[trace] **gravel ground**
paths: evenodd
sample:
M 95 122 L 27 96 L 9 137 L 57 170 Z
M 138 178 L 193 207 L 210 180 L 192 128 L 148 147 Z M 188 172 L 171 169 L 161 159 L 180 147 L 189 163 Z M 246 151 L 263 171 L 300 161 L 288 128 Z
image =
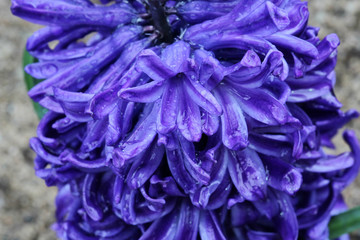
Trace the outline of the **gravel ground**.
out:
M 16 18 L 12 16 L 9 10 L 10 6 L 10 0 L 0 0 L 0 27 L 1 31 L 0 40 L 0 80 L 1 84 L 0 91 L 0 152 L 1 156 L 0 161 L 0 240 L 56 240 L 55 234 L 49 229 L 54 219 L 54 208 L 53 203 L 56 192 L 55 188 L 47 188 L 43 182 L 34 175 L 33 164 L 34 153 L 29 149 L 28 142 L 29 138 L 35 135 L 36 128 L 38 121 L 37 117 L 34 113 L 26 92 L 22 79 L 21 60 L 22 50 L 27 37 L 38 27 Z
M 54 209 L 53 205 L 56 189 L 46 187 L 42 180 L 35 177 L 32 160 L 34 155 L 28 146 L 28 139 L 35 135 L 36 127 L 38 120 L 32 109 L 31 103 L 27 97 L 22 79 L 21 60 L 22 50 L 27 37 L 38 27 L 11 16 L 10 9 L 10 0 L 0 0 L 0 7 L 0 92 L 0 218 L 0 240 L 56 240 L 55 234 L 49 229 L 54 219 Z M 337 68 L 337 76 L 338 80 L 336 92 L 338 97 L 344 105 L 344 109 L 356 108 L 360 110 L 360 86 L 360 0 L 309 0 L 309 7 L 311 11 L 310 24 L 321 27 L 321 37 L 333 32 L 338 34 L 342 43 L 339 49 L 339 62 Z M 345 193 L 347 203 L 351 206 L 360 205 L 360 177 Z M 355 129 L 360 137 L 360 120 L 355 120 L 348 127 Z M 340 152 L 347 149 L 340 136 L 336 139 Z M 359 235 L 354 234 L 353 239 L 360 239 Z

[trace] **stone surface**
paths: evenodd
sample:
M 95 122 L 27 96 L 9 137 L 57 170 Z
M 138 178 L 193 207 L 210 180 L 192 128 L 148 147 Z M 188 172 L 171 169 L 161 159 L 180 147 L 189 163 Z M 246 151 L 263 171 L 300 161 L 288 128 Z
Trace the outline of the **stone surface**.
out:
M 49 229 L 54 219 L 54 200 L 56 189 L 46 187 L 44 183 L 34 175 L 32 159 L 34 155 L 28 146 L 28 139 L 35 135 L 36 127 L 38 120 L 32 109 L 30 101 L 27 96 L 22 78 L 21 61 L 22 52 L 26 39 L 33 31 L 39 27 L 11 16 L 10 9 L 10 0 L 0 0 L 0 7 L 0 112 L 0 240 L 56 240 L 55 234 Z M 339 62 L 337 68 L 337 80 L 336 94 L 344 105 L 344 109 L 356 108 L 360 110 L 360 83 L 360 0 L 310 0 L 309 7 L 311 11 L 310 24 L 321 28 L 320 35 L 324 36 L 335 31 L 339 36 L 342 43 L 339 49 Z M 345 193 L 346 202 L 351 206 L 360 205 L 360 177 Z M 339 147 L 338 151 L 343 151 L 347 149 L 340 136 L 335 139 Z M 347 126 L 356 129 L 360 137 L 360 120 L 356 120 Z M 360 239 L 359 235 L 355 233 L 352 239 Z
M 35 135 L 36 127 L 38 120 L 28 99 L 22 78 L 21 59 L 24 46 L 27 37 L 38 27 L 12 16 L 9 10 L 10 6 L 10 0 L 2 0 L 0 3 L 0 83 L 0 152 L 1 156 L 0 161 L 0 240 L 55 240 L 57 236 L 49 229 L 54 219 L 54 199 L 56 192 L 56 188 L 47 188 L 42 180 L 39 179 L 34 175 L 33 164 L 34 153 L 29 149 L 28 142 L 29 138 Z

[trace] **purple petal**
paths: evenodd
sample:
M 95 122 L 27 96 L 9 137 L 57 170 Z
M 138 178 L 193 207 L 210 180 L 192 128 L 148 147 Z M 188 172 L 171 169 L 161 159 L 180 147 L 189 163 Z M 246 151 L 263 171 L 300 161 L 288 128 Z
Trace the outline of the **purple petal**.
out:
M 318 144 L 318 142 L 319 138 L 316 136 L 315 127 L 312 122 L 310 118 L 301 108 L 294 104 L 289 104 L 289 109 L 294 117 L 298 119 L 299 119 L 303 126 L 303 128 L 301 131 L 302 138 L 304 139 L 311 149 L 315 149 Z
M 247 233 L 247 235 L 249 239 L 264 240 L 278 240 L 279 238 L 278 234 L 269 232 L 264 232 L 249 230 Z
M 30 4 L 23 0 L 16 0 L 12 2 L 11 10 L 13 14 L 23 18 L 34 23 L 46 25 L 50 25 L 50 24 L 67 26 L 76 24 L 81 25 L 87 25 L 106 26 L 115 27 L 120 24 L 129 23 L 134 17 L 134 13 L 128 4 L 122 4 L 124 7 L 116 7 L 112 6 L 102 7 L 99 6 L 95 7 L 88 7 L 69 3 L 69 2 L 54 0 L 50 3 L 45 0 L 38 0 L 34 1 Z
M 133 64 L 140 52 L 150 45 L 150 41 L 147 39 L 142 39 L 137 41 L 128 43 L 125 47 L 118 59 L 102 74 L 98 77 L 90 87 L 88 91 L 90 93 L 94 93 L 99 91 L 99 89 L 108 90 L 114 89 L 120 86 L 126 85 L 127 86 L 131 86 L 134 81 L 140 78 L 141 73 L 137 71 Z
M 223 107 L 224 112 L 221 116 L 222 132 L 222 140 L 224 145 L 229 148 L 235 150 L 239 149 L 244 148 L 248 145 L 248 131 L 244 116 L 242 110 L 235 99 L 229 91 L 225 91 L 226 93 L 220 91 L 220 89 L 216 89 L 215 94 L 216 98 L 220 101 Z
M 156 189 L 155 185 L 157 185 L 157 187 L 161 188 L 161 192 L 162 191 L 168 195 L 171 196 L 183 197 L 185 196 L 181 191 L 176 183 L 176 181 L 171 177 L 166 177 L 163 179 L 159 178 L 159 176 L 155 175 L 153 175 L 150 179 L 151 186 L 149 187 L 155 187 Z
M 196 1 L 191 1 L 193 2 L 188 2 L 178 8 L 178 12 L 187 22 L 192 23 L 200 23 L 206 20 L 214 19 L 223 15 L 229 12 L 237 5 L 237 1 L 219 2 Z
M 80 204 L 81 200 L 72 194 L 70 184 L 65 185 L 59 189 L 58 194 L 55 199 L 55 203 L 57 207 L 56 212 L 56 217 L 57 219 L 61 219 L 72 220 L 74 217 L 76 211 Z
M 155 81 L 163 81 L 172 77 L 176 75 L 178 73 L 173 71 L 170 67 L 166 65 L 158 55 L 153 51 L 149 49 L 146 49 L 141 52 L 136 63 L 136 68 L 140 71 L 144 72 L 146 74 L 152 79 Z
M 198 74 L 199 82 L 203 85 L 208 89 L 210 90 L 214 88 L 218 85 L 221 80 L 223 80 L 225 73 L 224 68 L 218 60 L 214 57 L 212 53 L 207 51 L 198 49 L 194 53 L 194 59 L 197 65 L 199 65 Z
M 134 115 L 136 107 L 135 108 L 135 103 L 131 102 L 127 103 L 123 102 L 119 105 L 109 114 L 109 123 L 107 131 L 106 140 L 106 144 L 111 146 L 116 144 L 118 141 L 123 140 L 123 139 L 126 133 L 127 134 L 131 127 L 132 123 L 132 118 Z
M 140 240 L 158 240 L 175 239 L 176 230 L 179 219 L 179 215 L 173 212 L 162 218 L 160 218 L 153 222 L 151 225 L 143 234 L 139 239 Z
M 119 204 L 121 200 L 122 195 L 122 191 L 125 183 L 124 182 L 124 176 L 116 176 L 113 187 L 113 200 L 115 204 Z
M 162 197 L 158 198 L 154 198 L 149 195 L 145 189 L 143 185 L 140 189 L 141 194 L 144 198 L 146 202 L 146 207 L 152 211 L 156 212 L 157 211 L 161 211 L 164 207 L 166 203 L 165 199 Z
M 95 48 L 96 47 L 87 47 L 83 47 L 66 49 L 55 51 L 50 51 L 47 49 L 40 51 L 34 51 L 30 52 L 33 56 L 39 59 L 47 61 L 72 61 L 75 63 L 88 55 L 92 54 L 94 52 Z
M 227 176 L 225 176 L 227 172 L 228 160 L 227 156 L 220 156 L 211 171 L 210 179 L 208 184 L 197 189 L 194 194 L 190 196 L 193 204 L 198 207 L 209 209 L 214 209 L 219 207 L 224 204 L 223 198 L 225 197 L 225 202 L 231 187 L 229 186 L 230 182 Z M 225 152 L 222 150 L 222 154 Z
M 122 89 L 118 92 L 118 96 L 128 101 L 139 102 L 144 103 L 153 102 L 160 98 L 162 95 L 164 91 L 165 86 L 163 81 L 152 81 L 152 82 L 142 85 L 131 88 L 128 88 Z
M 301 89 L 293 90 L 292 89 L 291 94 L 288 99 L 289 102 L 295 102 L 293 103 L 302 102 L 306 102 L 320 97 L 329 93 L 330 91 L 330 87 L 327 83 L 323 84 L 320 83 L 310 88 L 306 89 Z
M 53 89 L 55 99 L 59 102 L 64 111 L 65 115 L 71 119 L 72 119 L 79 122 L 86 122 L 92 120 L 90 114 L 86 113 L 86 110 L 88 103 L 93 96 L 93 94 L 80 93 L 74 92 L 70 92 L 62 90 L 58 88 L 54 88 L 54 91 Z
M 97 94 L 91 99 L 89 103 L 89 107 L 88 111 L 93 114 L 95 118 L 100 119 L 106 116 L 107 115 L 115 108 L 119 101 L 118 95 L 118 91 L 123 87 L 120 83 L 115 85 L 114 85 L 110 88 L 106 89 L 103 91 Z M 135 81 L 137 81 L 139 77 L 140 79 L 141 73 L 135 70 L 135 68 L 131 68 L 121 79 L 119 82 L 123 80 L 127 81 L 128 85 Z
M 132 126 L 133 120 L 134 122 L 134 117 L 137 113 L 139 109 L 138 110 L 138 105 L 132 102 L 129 102 L 126 106 L 122 116 L 123 118 L 122 122 L 118 124 L 122 124 L 122 133 L 124 136 L 128 133 Z M 110 121 L 110 116 L 109 119 Z
M 273 219 L 276 226 L 282 226 L 278 228 L 277 229 L 282 238 L 283 239 L 296 240 L 298 237 L 299 232 L 299 228 L 297 219 L 293 206 L 289 197 L 285 194 L 281 192 L 275 191 L 276 198 L 278 199 L 278 203 L 281 211 L 279 215 Z
M 340 42 L 339 37 L 335 34 L 333 33 L 328 35 L 321 41 L 317 47 L 318 51 L 319 51 L 319 55 L 317 59 L 312 61 L 310 66 L 306 69 L 307 71 L 316 70 L 319 66 L 320 65 L 325 62 L 330 58 L 330 59 L 337 56 L 332 56 L 335 51 L 340 44 Z M 333 68 L 335 66 L 332 66 L 332 70 Z
M 253 133 L 255 134 L 249 134 L 250 147 L 256 151 L 265 155 L 277 157 L 284 159 L 292 159 L 292 156 L 293 148 L 290 143 L 290 141 L 288 137 L 283 135 L 263 134 L 262 135 Z
M 269 125 L 273 125 L 284 124 L 289 121 L 290 116 L 287 109 L 276 99 L 269 95 L 263 91 L 259 90 L 247 89 L 238 87 L 235 89 L 237 94 L 237 99 L 243 111 L 253 118 L 259 121 Z
M 38 102 L 41 106 L 47 109 L 56 113 L 64 113 L 64 111 L 60 104 L 57 102 L 53 96 L 47 96 L 38 101 Z
M 201 160 L 200 160 L 196 157 L 195 148 L 192 142 L 189 142 L 184 139 L 180 138 L 179 139 L 181 147 L 183 160 L 185 167 L 191 176 L 198 182 L 202 184 L 207 185 L 208 184 L 210 179 L 210 175 L 206 170 L 202 168 L 201 164 Z
M 180 215 L 178 220 L 178 224 L 174 240 L 182 240 L 187 239 L 192 240 L 196 240 L 198 236 L 198 230 L 200 214 L 200 210 L 192 205 L 189 201 L 187 201 L 183 200 L 181 206 L 179 210 Z
M 278 100 L 281 104 L 285 105 L 285 104 L 288 100 L 291 93 L 291 88 L 285 82 L 280 80 L 276 78 L 271 81 L 266 81 L 260 88 L 274 98 Z
M 200 141 L 201 135 L 202 137 L 201 128 L 202 124 L 201 121 L 200 110 L 198 106 L 194 102 L 188 94 L 184 92 L 182 88 L 179 88 L 180 93 L 178 94 L 182 94 L 182 104 L 180 104 L 177 119 L 177 126 L 182 135 L 189 141 L 193 142 L 197 142 Z
M 52 61 L 50 62 L 40 62 L 27 65 L 24 70 L 30 75 L 35 78 L 39 79 L 43 79 L 51 77 L 57 73 L 62 69 L 69 67 L 70 65 L 75 63 L 75 61 L 64 62 L 56 61 Z
M 295 55 L 297 54 L 291 53 L 292 56 L 294 61 L 294 68 L 293 66 L 294 70 L 293 69 L 295 78 L 300 78 L 304 76 L 304 69 L 305 67 L 301 60 Z
M 48 113 L 44 115 L 44 116 L 39 123 L 38 127 L 37 128 L 37 135 L 42 144 L 49 147 L 53 149 L 60 148 L 61 148 L 64 143 L 61 139 L 57 138 L 51 134 L 54 129 L 53 130 L 54 127 L 50 124 L 54 121 L 57 120 L 58 116 L 59 115 L 53 112 L 48 112 Z
M 255 77 L 260 73 L 261 69 L 261 61 L 258 55 L 252 50 L 248 50 L 242 58 L 240 62 L 231 66 L 227 67 L 225 75 L 227 75 L 226 79 L 228 79 L 234 82 L 239 82 L 242 84 L 247 84 L 245 83 L 249 81 L 251 82 L 255 82 L 259 79 Z M 263 81 L 266 79 L 260 79 Z M 253 78 L 257 79 L 254 81 Z
M 300 189 L 302 182 L 302 175 L 298 170 L 288 163 L 277 158 L 267 157 L 264 156 L 262 159 L 264 163 L 265 167 L 269 173 L 268 184 L 272 187 L 281 191 L 284 191 L 291 195 L 292 195 Z
M 308 239 L 312 240 L 323 239 L 329 239 L 329 232 L 328 225 L 330 220 L 330 216 L 328 216 L 328 217 L 311 227 L 307 229 L 306 234 Z
M 33 33 L 33 35 L 29 37 L 27 41 L 26 48 L 29 51 L 31 51 L 39 48 L 47 43 L 60 37 L 65 34 L 67 34 L 73 31 L 77 31 L 79 29 L 73 26 L 69 27 L 52 26 L 48 26 L 43 28 L 42 28 Z M 92 30 L 90 29 L 92 28 L 84 28 L 88 31 Z
M 187 59 L 189 58 L 190 54 L 190 45 L 184 41 L 180 40 L 168 46 L 162 51 L 161 58 L 168 67 L 172 69 L 175 73 L 179 73 L 184 72 L 187 70 Z
M 180 99 L 179 98 L 179 89 L 178 83 L 174 81 L 176 80 L 171 80 L 167 85 L 162 96 L 161 103 L 161 107 L 158 115 L 157 122 L 157 130 L 159 133 L 166 134 L 172 131 L 176 126 L 176 120 L 178 113 L 178 108 Z
M 212 200 L 216 201 L 218 203 L 222 203 L 221 195 L 227 197 L 226 190 L 222 189 L 221 184 L 222 185 L 225 185 L 225 189 L 229 185 L 229 181 L 224 181 L 225 175 L 227 172 L 228 158 L 221 156 L 217 161 L 214 166 L 211 170 L 210 178 L 207 185 L 198 188 L 194 194 L 190 196 L 193 204 L 198 207 L 209 209 L 209 205 L 215 205 L 219 206 L 219 204 L 214 204 Z M 220 196 L 215 196 L 218 189 L 221 189 Z M 210 160 L 215 160 L 214 158 Z M 230 186 L 229 189 L 230 191 Z
M 194 41 L 195 40 L 200 40 L 201 36 L 205 38 L 201 40 L 206 40 L 205 36 L 209 36 L 209 32 L 214 32 L 218 30 L 218 29 L 222 29 L 223 31 L 231 29 L 241 28 L 244 24 L 249 22 L 252 23 L 257 20 L 263 18 L 266 13 L 266 8 L 265 1 L 242 1 L 237 3 L 237 5 L 233 8 L 231 12 L 218 18 L 213 20 L 205 21 L 203 23 L 192 26 L 187 30 L 184 37 L 187 39 Z M 270 24 L 267 25 L 270 27 Z M 256 13 L 253 15 L 251 14 Z
M 229 164 L 228 169 L 232 180 L 235 186 L 241 195 L 246 199 L 250 201 L 253 201 L 261 199 L 265 197 L 266 191 L 267 182 L 266 178 L 265 169 L 261 160 L 258 155 L 255 151 L 248 149 L 236 152 L 227 150 L 224 157 L 229 158 Z
M 203 45 L 205 49 L 209 50 L 213 50 L 231 48 L 235 48 L 243 50 L 249 50 L 254 49 L 263 53 L 267 53 L 270 49 L 276 50 L 275 46 L 270 42 L 260 37 L 248 35 L 242 35 L 241 33 L 235 32 L 225 32 L 209 34 L 205 34 L 201 39 L 195 41 L 191 39 L 190 40 Z M 313 48 L 317 51 L 315 47 Z
M 182 155 L 182 151 L 179 149 L 175 150 L 166 150 L 167 161 L 172 175 L 181 188 L 183 189 L 186 194 L 195 190 L 197 186 L 197 183 L 194 178 L 190 175 L 186 169 L 184 164 L 184 160 Z
M 67 132 L 80 124 L 80 123 L 70 119 L 70 118 L 65 117 L 63 118 L 58 120 L 52 124 L 52 128 L 56 129 L 57 132 L 62 133 L 63 133 Z
M 287 49 L 288 49 L 296 53 L 307 56 L 312 58 L 316 58 L 317 57 L 319 53 L 316 47 L 310 43 L 297 37 L 290 35 L 279 33 L 277 33 L 266 37 L 266 39 L 277 46 Z
M 318 160 L 317 160 L 315 164 L 311 166 L 306 168 L 306 171 L 312 172 L 323 173 L 342 170 L 350 167 L 354 165 L 354 160 L 350 153 L 344 153 L 337 156 L 327 156 L 326 158 L 322 158 Z
M 202 240 L 226 240 L 226 238 L 221 228 L 221 225 L 219 221 L 214 212 L 210 211 L 203 210 L 200 214 L 199 231 L 200 236 Z
M 290 24 L 282 31 L 280 32 L 287 34 L 296 35 L 304 30 L 306 26 L 308 21 L 309 13 L 306 2 L 294 2 L 292 6 L 290 6 L 287 10 L 290 21 Z
M 183 82 L 186 92 L 190 95 L 192 100 L 206 111 L 211 114 L 216 115 L 218 116 L 222 114 L 222 109 L 220 105 L 217 101 L 215 97 L 205 88 L 199 83 L 185 78 Z
M 102 145 L 105 137 L 105 135 L 107 128 L 108 123 L 108 119 L 104 118 L 106 119 L 96 120 L 88 124 L 88 128 L 85 136 L 82 142 L 81 149 L 81 150 L 85 152 L 89 152 Z
M 139 191 L 137 190 L 130 190 L 127 186 L 123 189 L 122 198 L 120 204 L 116 206 L 116 211 L 119 211 L 120 217 L 127 223 L 132 225 L 136 225 L 153 222 L 157 219 L 161 219 L 172 211 L 175 205 L 175 201 L 170 200 L 166 200 L 166 202 L 163 206 L 163 208 L 158 210 L 154 211 L 150 209 L 148 203 L 144 202 L 140 203 L 136 201 L 141 196 L 137 196 Z
M 300 131 L 296 131 L 292 134 L 293 142 L 293 150 L 292 155 L 295 159 L 299 159 L 299 158 L 303 152 L 303 142 L 302 135 Z
M 336 182 L 337 187 L 341 189 L 346 187 L 347 186 L 355 179 L 360 168 L 360 146 L 354 131 L 346 130 L 343 134 L 344 139 L 350 147 L 351 149 L 352 154 L 351 154 L 354 160 L 354 163 L 352 167 L 345 171 L 343 175 L 340 177 L 335 179 L 337 183 Z
M 98 170 L 103 171 L 107 168 L 104 167 L 108 167 L 109 163 L 106 159 L 106 158 L 93 159 L 89 160 L 83 159 L 79 157 L 74 153 L 68 151 L 64 151 L 60 156 L 61 161 L 65 163 L 69 162 L 70 163 L 76 167 L 80 167 L 83 171 L 90 170 Z
M 87 174 L 84 181 L 83 190 L 82 195 L 83 193 L 82 201 L 83 199 L 83 205 L 86 212 L 89 216 L 91 218 L 96 221 L 102 220 L 103 216 L 103 212 L 96 199 L 96 196 L 94 196 L 92 187 L 93 189 L 94 187 L 96 174 Z
M 298 223 L 300 229 L 307 228 L 313 226 L 321 221 L 326 218 L 327 218 L 330 212 L 337 200 L 338 190 L 336 190 L 336 184 L 328 184 L 323 187 L 318 189 L 307 191 L 302 196 L 306 202 L 307 200 L 309 205 L 314 205 L 317 207 L 313 210 L 309 212 L 312 214 L 304 214 L 298 217 Z
M 249 75 L 247 74 L 240 77 L 238 72 L 234 72 L 230 74 L 227 78 L 231 80 L 235 83 L 239 84 L 239 86 L 246 88 L 257 88 L 261 86 L 266 81 L 273 70 L 278 66 L 281 61 L 283 56 L 281 52 L 277 51 L 270 50 L 267 54 L 261 66 L 260 70 L 254 73 Z M 245 55 L 241 61 L 242 64 L 244 64 L 243 61 L 249 62 L 248 58 L 252 58 L 254 53 L 257 59 L 258 57 L 253 51 L 249 50 Z M 256 59 L 254 64 L 258 64 Z M 239 73 L 242 75 L 242 71 Z
M 49 163 L 60 165 L 62 165 L 62 163 L 58 156 L 53 155 L 46 150 L 48 149 L 45 149 L 38 138 L 31 138 L 30 141 L 30 146 L 34 151 L 40 157 L 44 160 Z
M 280 30 L 284 30 L 290 23 L 288 15 L 286 11 L 276 6 L 271 2 L 267 1 L 263 4 L 264 1 L 258 1 L 263 3 L 251 12 L 246 13 L 233 21 L 233 26 L 240 31 L 241 34 L 250 34 L 260 36 L 266 36 L 271 34 Z
M 240 203 L 236 204 L 231 208 L 230 213 L 231 222 L 232 226 L 236 227 L 240 227 L 244 225 L 249 223 L 254 222 L 260 217 L 260 214 L 254 206 L 249 202 L 242 202 L 244 203 Z
M 142 156 L 133 163 L 128 173 L 127 178 L 126 180 L 129 186 L 135 189 L 145 184 L 145 182 L 149 179 L 159 166 L 164 155 L 164 149 L 162 146 L 158 146 L 154 143 L 148 150 L 144 152 Z
M 29 91 L 29 95 L 35 100 L 39 100 L 47 94 L 52 94 L 53 87 L 57 87 L 65 90 L 74 91 L 80 90 L 90 82 L 94 75 L 98 73 L 102 67 L 106 65 L 114 59 L 122 49 L 127 42 L 136 38 L 141 29 L 133 26 L 120 28 L 110 37 L 99 43 L 96 48 L 93 55 L 81 61 L 69 68 L 38 84 Z
M 213 135 L 218 131 L 219 127 L 219 117 L 208 113 L 209 112 L 203 111 L 201 111 L 201 112 L 202 132 L 209 136 Z
M 90 46 L 94 46 L 101 41 L 110 35 L 110 32 L 103 30 L 104 31 L 99 30 L 95 33 L 96 29 L 94 26 L 88 27 L 83 27 L 79 28 L 79 27 L 72 31 L 58 38 L 58 42 L 54 48 L 53 50 L 55 51 L 59 51 L 68 48 L 68 49 L 77 48 L 81 48 L 87 46 L 92 47 Z M 76 40 L 83 38 L 87 36 L 89 36 L 89 34 L 94 34 L 94 36 L 91 36 L 86 42 L 79 42 Z
M 224 176 L 218 187 L 209 195 L 209 199 L 204 201 L 204 205 L 206 204 L 206 209 L 210 210 L 217 209 L 223 206 L 226 204 L 230 194 L 232 190 L 232 185 L 228 172 L 226 171 Z M 203 191 L 200 193 L 204 195 L 207 194 L 207 189 L 204 190 L 206 191 Z M 245 200 L 241 197 L 240 196 L 237 200 L 241 201 Z
M 253 201 L 252 204 L 254 206 L 258 213 L 259 213 L 269 219 L 273 219 L 273 218 L 278 216 L 281 212 L 280 207 L 277 201 L 278 201 L 273 192 L 270 189 L 272 188 L 268 188 L 267 195 L 267 197 L 263 199 L 257 201 Z
M 148 228 L 140 239 L 141 240 L 153 240 L 157 239 L 162 240 L 170 239 L 177 240 L 187 239 L 194 240 L 197 238 L 198 224 L 200 212 L 199 210 L 191 206 L 188 202 L 184 200 L 175 210 L 163 218 L 157 220 Z
M 158 110 L 158 104 L 156 103 L 151 113 L 135 127 L 134 132 L 130 133 L 128 138 L 120 145 L 119 152 L 120 153 L 113 157 L 117 157 L 120 162 L 123 162 L 136 156 L 146 150 L 156 136 L 156 125 L 155 120 L 156 114 Z

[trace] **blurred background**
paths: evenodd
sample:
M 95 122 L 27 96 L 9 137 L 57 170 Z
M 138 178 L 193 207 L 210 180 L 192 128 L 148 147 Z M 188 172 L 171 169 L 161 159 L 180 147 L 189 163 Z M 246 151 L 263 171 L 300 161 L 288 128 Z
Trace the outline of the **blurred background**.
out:
M 38 119 L 34 112 L 30 101 L 27 96 L 23 81 L 22 62 L 22 52 L 27 38 L 34 31 L 40 27 L 12 16 L 9 10 L 11 4 L 10 0 L 0 0 L 0 7 L 0 240 L 53 240 L 57 238 L 50 228 L 54 220 L 54 198 L 56 194 L 56 189 L 46 187 L 43 181 L 34 176 L 33 163 L 34 155 L 28 145 L 29 138 L 35 135 Z M 320 34 L 322 38 L 330 33 L 337 33 L 341 41 L 338 58 L 336 95 L 343 104 L 344 111 L 353 108 L 360 109 L 360 0 L 309 0 L 310 18 L 310 24 L 321 28 Z M 346 201 L 350 207 L 360 205 L 360 177 L 345 192 Z M 339 135 L 336 139 L 336 144 L 339 152 L 348 150 Z M 360 119 L 350 123 L 347 127 L 355 129 L 360 138 Z M 353 240 L 360 239 L 360 231 L 352 235 Z

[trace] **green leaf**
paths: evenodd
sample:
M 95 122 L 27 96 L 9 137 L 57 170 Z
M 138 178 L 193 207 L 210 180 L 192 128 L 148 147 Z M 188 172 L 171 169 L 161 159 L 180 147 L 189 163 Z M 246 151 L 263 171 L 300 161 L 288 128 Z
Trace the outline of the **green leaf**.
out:
M 28 74 L 24 71 L 24 79 L 26 86 L 27 90 L 29 90 L 37 84 L 44 80 L 34 78 Z M 25 49 L 23 53 L 23 67 L 24 69 L 26 65 L 37 62 L 38 60 L 29 54 L 29 52 Z M 32 101 L 34 109 L 40 120 L 46 113 L 47 111 L 48 110 L 44 108 L 39 104 L 33 101 Z
M 345 212 L 338 215 L 332 217 L 329 224 L 330 238 L 331 239 L 333 239 L 339 237 L 344 234 L 349 233 L 355 230 L 360 228 L 360 206 L 357 207 L 349 210 Z

